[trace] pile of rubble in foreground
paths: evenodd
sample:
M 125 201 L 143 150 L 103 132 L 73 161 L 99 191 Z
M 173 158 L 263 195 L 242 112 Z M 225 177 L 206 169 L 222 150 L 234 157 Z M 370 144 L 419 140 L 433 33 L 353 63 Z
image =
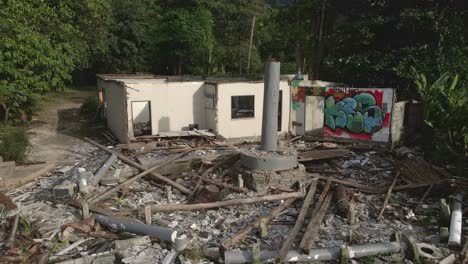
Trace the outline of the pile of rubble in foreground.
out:
M 296 138 L 281 142 L 297 150 L 301 168 L 307 172 L 307 177 L 293 185 L 257 193 L 245 187 L 243 176 L 234 171 L 242 148 L 253 148 L 248 144 L 233 146 L 202 137 L 196 138 L 143 140 L 125 145 L 103 146 L 90 139 L 73 149 L 66 165 L 56 168 L 37 180 L 0 195 L 0 242 L 1 250 L 0 262 L 17 263 L 232 263 L 297 262 L 376 263 L 468 263 L 468 247 L 466 241 L 466 208 L 463 199 L 468 186 L 468 181 L 450 175 L 444 170 L 428 164 L 416 150 L 404 148 L 391 152 L 384 148 L 353 143 L 341 143 L 311 138 Z

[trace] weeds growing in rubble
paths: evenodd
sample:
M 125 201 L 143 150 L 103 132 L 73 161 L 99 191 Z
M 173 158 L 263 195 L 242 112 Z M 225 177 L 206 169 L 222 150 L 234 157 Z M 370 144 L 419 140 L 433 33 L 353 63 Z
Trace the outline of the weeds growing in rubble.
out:
M 26 217 L 20 217 L 20 223 L 22 228 L 23 234 L 24 232 L 27 236 L 31 234 L 35 231 L 35 227 L 34 224 L 29 221 L 28 221 Z
M 183 253 L 182 253 L 185 258 L 192 260 L 201 260 L 206 259 L 206 257 L 202 248 L 200 247 L 196 247 L 192 248 L 188 248 L 183 251 Z
M 0 125 L 0 156 L 6 161 L 11 160 L 20 162 L 24 160 L 26 151 L 29 144 L 28 138 L 26 134 L 26 129 L 22 127 L 13 126 L 5 125 Z

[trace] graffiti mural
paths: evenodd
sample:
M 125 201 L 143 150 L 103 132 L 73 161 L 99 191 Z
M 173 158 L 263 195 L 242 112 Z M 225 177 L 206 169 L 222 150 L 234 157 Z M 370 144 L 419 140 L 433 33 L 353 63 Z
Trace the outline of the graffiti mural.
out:
M 308 96 L 321 96 L 324 94 L 325 88 L 323 87 L 305 87 L 301 86 L 295 87 L 293 85 L 292 92 L 292 106 L 295 111 L 302 103 L 302 106 L 305 102 L 305 97 Z
M 389 122 L 391 113 L 393 98 L 393 89 L 369 89 L 347 88 L 334 88 L 328 87 L 325 92 L 324 121 L 324 129 L 325 135 L 329 136 L 367 140 L 388 142 L 389 138 Z

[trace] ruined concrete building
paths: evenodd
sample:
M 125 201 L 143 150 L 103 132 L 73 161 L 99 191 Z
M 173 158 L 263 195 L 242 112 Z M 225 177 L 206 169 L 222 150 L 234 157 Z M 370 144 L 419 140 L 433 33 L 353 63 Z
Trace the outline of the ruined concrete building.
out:
M 120 142 L 127 143 L 134 137 L 146 135 L 157 135 L 163 133 L 196 130 L 200 133 L 211 131 L 221 138 L 239 142 L 243 140 L 258 139 L 261 133 L 264 81 L 251 82 L 240 79 L 222 79 L 203 80 L 195 78 L 163 77 L 148 75 L 107 75 L 98 75 L 98 85 L 101 101 L 104 105 L 104 113 L 109 129 Z M 406 102 L 396 102 L 396 96 L 393 88 L 340 88 L 328 82 L 288 80 L 286 76 L 280 82 L 278 121 L 278 133 L 290 132 L 296 135 L 313 135 L 324 134 L 328 136 L 395 144 L 401 139 L 404 125 Z

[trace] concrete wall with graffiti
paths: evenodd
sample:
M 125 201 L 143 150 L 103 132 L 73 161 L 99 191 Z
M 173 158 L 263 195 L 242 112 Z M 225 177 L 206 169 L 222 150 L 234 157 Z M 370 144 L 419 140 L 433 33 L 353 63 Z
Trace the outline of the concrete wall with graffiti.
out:
M 291 80 L 291 102 L 290 119 L 291 121 L 289 130 L 294 134 L 299 135 L 314 135 L 318 133 L 322 134 L 323 124 L 323 97 L 325 90 L 325 86 L 333 85 L 333 83 L 321 81 L 305 81 Z
M 327 136 L 383 142 L 389 142 L 391 114 L 394 94 L 394 90 L 390 88 L 379 89 L 365 88 L 339 88 L 329 87 L 325 89 L 324 98 L 325 98 L 324 111 L 324 135 Z

